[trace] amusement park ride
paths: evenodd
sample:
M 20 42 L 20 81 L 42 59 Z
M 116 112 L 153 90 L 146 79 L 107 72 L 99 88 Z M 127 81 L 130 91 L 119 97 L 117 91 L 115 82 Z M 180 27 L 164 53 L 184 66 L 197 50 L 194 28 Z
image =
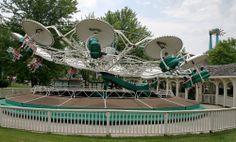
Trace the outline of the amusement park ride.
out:
M 111 25 L 103 21 L 95 19 L 87 19 L 79 22 L 74 29 L 65 34 L 63 34 L 58 30 L 56 26 L 48 26 L 46 27 L 38 22 L 31 20 L 24 20 L 22 24 L 23 29 L 27 35 L 23 36 L 17 33 L 13 33 L 13 37 L 23 44 L 18 48 L 9 48 L 8 51 L 13 55 L 13 61 L 19 60 L 22 56 L 22 52 L 29 52 L 35 57 L 32 62 L 28 65 L 32 71 L 34 71 L 41 66 L 44 60 L 46 60 L 60 64 L 66 65 L 78 69 L 84 69 L 101 73 L 104 80 L 104 89 L 107 89 L 109 83 L 113 83 L 119 86 L 135 92 L 141 90 L 150 91 L 152 87 L 156 87 L 158 81 L 154 81 L 150 83 L 135 84 L 122 79 L 121 77 L 140 77 L 146 79 L 152 79 L 167 75 L 177 75 L 185 78 L 184 88 L 190 88 L 196 84 L 208 79 L 210 73 L 200 65 L 205 62 L 207 58 L 206 54 L 190 57 L 190 55 L 183 52 L 183 44 L 180 38 L 173 36 L 166 36 L 155 38 L 147 37 L 136 43 L 132 43 L 122 32 L 121 30 L 114 29 Z M 53 48 L 54 38 L 50 30 L 54 30 L 61 40 L 67 44 L 65 50 L 61 49 Z M 142 48 L 144 46 L 144 53 L 152 60 L 145 60 L 129 54 L 131 50 L 135 50 L 137 48 Z M 116 41 L 116 38 L 120 38 L 123 42 L 125 46 L 121 52 L 110 46 Z M 79 40 L 75 40 L 75 35 L 78 35 Z
M 219 42 L 219 36 L 223 36 L 225 34 L 224 30 L 217 28 L 210 30 L 209 33 L 209 50 L 213 48 L 212 39 L 212 35 L 215 35 L 216 39 L 215 40 L 215 44 L 216 46 Z

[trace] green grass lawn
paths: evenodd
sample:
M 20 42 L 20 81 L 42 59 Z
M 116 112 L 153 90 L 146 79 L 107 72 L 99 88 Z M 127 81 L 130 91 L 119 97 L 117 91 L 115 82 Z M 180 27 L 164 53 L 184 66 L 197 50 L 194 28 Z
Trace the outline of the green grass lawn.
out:
M 52 134 L 38 133 L 31 132 L 18 130 L 5 128 L 0 128 L 0 141 L 3 142 L 94 142 L 92 141 L 99 142 L 151 142 L 235 142 L 236 140 L 236 129 L 232 130 L 230 130 L 208 134 L 198 134 L 192 135 L 192 134 L 176 136 L 170 136 L 148 137 L 133 137 L 135 138 L 128 137 L 122 138 L 102 137 L 98 137 L 76 136 L 68 136 L 58 135 Z

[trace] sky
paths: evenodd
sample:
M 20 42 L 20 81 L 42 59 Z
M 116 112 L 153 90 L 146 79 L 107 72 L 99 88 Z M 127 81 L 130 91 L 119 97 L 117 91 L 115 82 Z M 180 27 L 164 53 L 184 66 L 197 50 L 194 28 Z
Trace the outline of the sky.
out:
M 86 15 L 93 12 L 97 18 L 104 15 L 108 10 L 114 11 L 122 9 L 126 6 L 130 8 L 136 12 L 139 21 L 149 29 L 152 33 L 154 35 L 153 38 L 167 35 L 176 36 L 182 39 L 185 48 L 187 52 L 194 54 L 201 54 L 207 51 L 209 47 L 209 30 L 216 28 L 222 29 L 227 33 L 219 39 L 223 40 L 232 37 L 236 38 L 236 0 L 78 0 L 78 9 L 81 11 L 73 15 L 73 18 L 79 20 Z M 215 41 L 215 36 L 212 40 Z

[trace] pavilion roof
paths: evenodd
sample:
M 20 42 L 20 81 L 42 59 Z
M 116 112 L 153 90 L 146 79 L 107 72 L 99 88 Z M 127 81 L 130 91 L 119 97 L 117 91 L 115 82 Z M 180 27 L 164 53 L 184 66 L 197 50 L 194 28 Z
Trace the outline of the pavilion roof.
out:
M 217 65 L 207 65 L 206 68 L 207 69 L 209 70 L 211 76 L 236 76 L 236 63 L 232 63 L 234 64 Z

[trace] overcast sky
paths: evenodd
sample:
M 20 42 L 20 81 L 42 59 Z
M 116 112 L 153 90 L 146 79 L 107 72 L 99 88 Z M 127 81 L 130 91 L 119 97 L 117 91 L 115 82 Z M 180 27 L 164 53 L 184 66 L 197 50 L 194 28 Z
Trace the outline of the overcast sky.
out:
M 95 16 L 98 17 L 103 16 L 109 10 L 114 11 L 122 9 L 126 6 L 130 8 L 136 12 L 139 21 L 149 29 L 155 37 L 169 35 L 177 36 L 183 40 L 184 46 L 188 52 L 195 54 L 199 54 L 203 53 L 208 50 L 209 42 L 209 30 L 214 28 L 218 28 L 222 29 L 227 33 L 222 37 L 220 37 L 221 40 L 226 38 L 232 37 L 236 38 L 236 0 L 78 0 L 78 4 L 77 6 L 80 11 L 72 17 L 79 20 L 86 15 L 90 13 L 94 12 Z M 215 36 L 213 40 L 215 42 Z
M 114 11 L 122 9 L 126 6 L 130 8 L 135 11 L 138 17 L 142 24 L 148 27 L 155 37 L 159 36 L 170 35 L 178 36 L 182 39 L 187 51 L 194 54 L 200 54 L 208 50 L 209 38 L 208 34 L 210 29 L 217 28 L 223 29 L 227 33 L 219 39 L 225 39 L 229 37 L 236 37 L 236 0 L 79 0 L 78 8 L 82 11 L 74 15 L 74 19 L 81 19 L 81 16 L 88 15 L 88 13 L 94 12 L 96 17 L 102 16 L 109 10 Z

